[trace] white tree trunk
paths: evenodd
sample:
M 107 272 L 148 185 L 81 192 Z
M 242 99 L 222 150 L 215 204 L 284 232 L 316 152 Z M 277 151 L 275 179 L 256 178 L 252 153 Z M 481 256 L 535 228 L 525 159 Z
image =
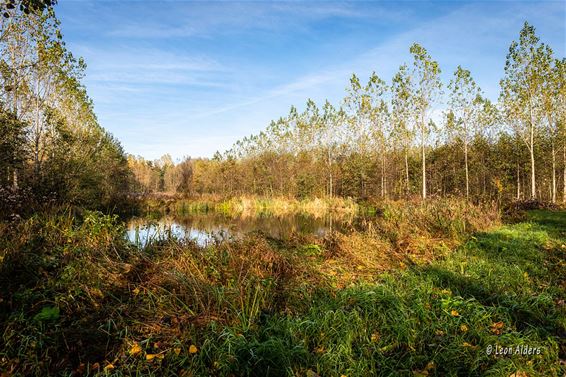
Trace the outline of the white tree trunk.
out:
M 464 143 L 464 147 L 465 167 L 465 175 L 466 195 L 466 199 L 469 199 L 469 182 L 468 153 L 468 145 L 466 140 Z
M 427 195 L 426 176 L 426 165 L 425 144 L 425 129 L 424 120 L 422 120 L 421 129 L 421 146 L 422 168 L 422 199 L 426 199 Z
M 554 149 L 554 141 L 552 141 L 552 203 L 556 203 L 556 152 Z
M 406 148 L 405 151 L 405 166 L 406 184 L 406 194 L 408 198 L 410 191 L 409 173 L 408 160 L 408 152 Z M 566 175 L 565 176 L 566 178 Z
M 536 190 L 535 169 L 534 144 L 534 124 L 531 123 L 530 130 L 530 144 L 529 148 L 530 152 L 531 168 L 531 199 L 535 199 L 536 197 Z

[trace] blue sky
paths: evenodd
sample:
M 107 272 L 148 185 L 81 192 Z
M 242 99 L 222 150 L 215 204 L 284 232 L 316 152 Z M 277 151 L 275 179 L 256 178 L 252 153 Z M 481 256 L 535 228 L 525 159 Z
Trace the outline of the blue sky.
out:
M 413 42 L 420 42 L 440 64 L 445 83 L 459 64 L 470 70 L 488 97 L 496 100 L 506 54 L 511 41 L 517 39 L 524 20 L 534 25 L 541 40 L 551 45 L 557 57 L 564 57 L 566 48 L 566 2 L 562 1 L 464 1 L 298 2 L 232 2 L 60 0 L 56 8 L 67 45 L 75 55 L 84 57 L 88 66 L 85 81 L 101 125 L 119 138 L 126 152 L 154 159 L 168 152 L 175 160 L 184 156 L 209 157 L 216 151 L 228 148 L 238 139 L 261 130 L 272 120 L 286 114 L 292 104 L 302 109 L 308 97 L 321 104 L 326 98 L 337 105 L 343 97 L 349 78 L 353 72 L 365 80 L 373 70 L 388 82 L 400 64 L 411 61 L 408 49 Z

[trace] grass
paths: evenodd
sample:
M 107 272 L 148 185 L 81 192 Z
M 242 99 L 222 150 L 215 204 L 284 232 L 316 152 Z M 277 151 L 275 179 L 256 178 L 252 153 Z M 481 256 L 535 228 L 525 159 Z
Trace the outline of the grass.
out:
M 17 224 L 2 224 L 0 292 L 0 372 L 10 375 L 52 375 L 309 376 L 427 375 L 562 376 L 566 371 L 560 360 L 566 358 L 566 262 L 566 212 L 530 211 L 525 222 L 500 226 L 493 211 L 455 201 L 442 201 L 427 203 L 388 203 L 377 210 L 382 216 L 366 226 L 366 231 L 320 239 L 296 236 L 284 241 L 251 235 L 240 241 L 201 248 L 186 240 L 158 241 L 140 251 L 125 242 L 119 219 L 94 213 L 37 216 Z M 487 347 L 540 347 L 540 355 L 486 355 Z
M 262 215 L 283 216 L 298 214 L 307 214 L 316 217 L 321 217 L 330 212 L 337 214 L 348 215 L 356 214 L 361 208 L 351 199 L 335 198 L 319 198 L 298 200 L 284 197 L 259 197 L 243 196 L 229 199 L 213 197 L 195 200 L 181 199 L 171 199 L 163 200 L 148 199 L 144 202 L 147 211 L 167 211 L 181 214 L 186 213 L 197 213 L 213 211 L 220 212 L 233 217 L 246 217 Z

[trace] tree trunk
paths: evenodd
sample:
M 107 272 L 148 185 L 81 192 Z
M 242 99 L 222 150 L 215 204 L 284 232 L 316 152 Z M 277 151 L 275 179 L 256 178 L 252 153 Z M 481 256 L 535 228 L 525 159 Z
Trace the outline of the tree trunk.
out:
M 563 202 L 566 203 L 566 141 L 563 146 L 563 161 L 564 165 L 563 170 Z
M 405 150 L 405 167 L 406 185 L 406 196 L 408 197 L 410 193 L 409 171 L 408 162 L 408 152 L 406 148 Z M 565 176 L 566 178 L 566 174 L 565 172 Z
M 425 128 L 424 121 L 423 119 L 421 126 L 421 146 L 422 168 L 422 199 L 426 199 L 427 195 L 426 182 L 426 168 L 425 141 L 424 139 L 425 135 Z
M 534 144 L 534 126 L 535 125 L 531 124 L 530 131 L 530 145 L 529 147 L 531 163 L 531 199 L 535 199 L 536 197 L 536 190 L 535 169 Z
M 521 177 L 519 169 L 519 165 L 517 162 L 517 200 L 521 199 Z
M 556 203 L 556 152 L 554 148 L 554 139 L 552 142 L 552 203 Z
M 333 184 L 332 165 L 332 161 L 330 148 L 328 148 L 327 151 L 328 151 L 327 156 L 328 160 L 329 178 L 329 196 L 332 197 L 333 197 Z
M 386 155 L 382 154 L 381 159 L 381 197 L 384 198 L 385 198 L 386 191 L 385 186 L 385 156 Z
M 469 179 L 468 160 L 468 145 L 466 140 L 464 143 L 464 147 L 465 167 L 465 175 L 466 195 L 466 199 L 469 199 Z

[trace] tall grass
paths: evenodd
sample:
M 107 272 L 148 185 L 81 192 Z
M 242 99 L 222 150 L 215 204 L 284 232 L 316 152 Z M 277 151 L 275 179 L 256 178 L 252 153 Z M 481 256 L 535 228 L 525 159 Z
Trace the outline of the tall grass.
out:
M 296 214 L 307 214 L 318 218 L 322 217 L 330 212 L 340 214 L 353 215 L 359 211 L 359 207 L 352 199 L 336 198 L 319 198 L 298 200 L 284 197 L 261 197 L 244 196 L 229 199 L 211 198 L 199 200 L 180 199 L 176 200 L 162 201 L 149 200 L 145 202 L 145 207 L 148 212 L 165 210 L 181 214 L 186 213 L 194 213 L 214 211 L 223 213 L 229 216 L 250 217 L 261 215 L 284 216 Z

